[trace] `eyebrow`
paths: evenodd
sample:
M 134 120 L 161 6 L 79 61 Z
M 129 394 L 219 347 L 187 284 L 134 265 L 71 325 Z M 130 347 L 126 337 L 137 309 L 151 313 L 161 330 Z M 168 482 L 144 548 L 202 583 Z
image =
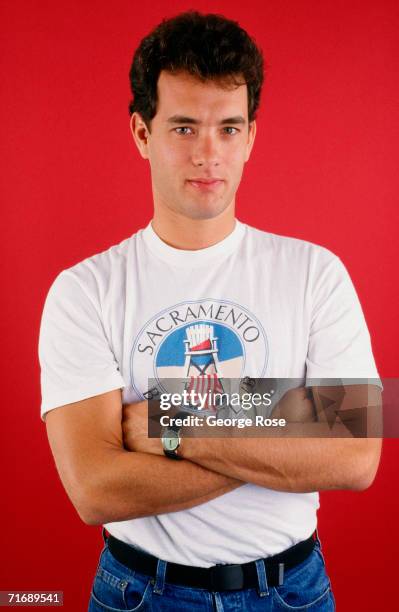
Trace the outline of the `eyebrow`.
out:
M 180 123 L 197 125 L 202 122 L 197 119 L 182 115 L 173 115 L 167 119 L 167 122 L 173 124 L 182 124 Z M 219 123 L 220 125 L 233 124 L 245 124 L 246 120 L 242 116 L 238 115 L 233 117 L 223 119 Z

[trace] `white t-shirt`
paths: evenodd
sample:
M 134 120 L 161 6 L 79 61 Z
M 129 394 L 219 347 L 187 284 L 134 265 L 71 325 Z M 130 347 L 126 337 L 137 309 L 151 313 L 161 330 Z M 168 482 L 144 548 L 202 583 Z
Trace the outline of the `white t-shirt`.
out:
M 200 375 L 207 371 L 206 364 L 184 356 L 189 337 L 195 338 L 195 330 L 207 328 L 217 339 L 217 363 L 210 363 L 212 371 L 228 378 L 296 378 L 302 381 L 317 378 L 353 378 L 378 379 L 367 327 L 355 289 L 341 260 L 327 249 L 309 242 L 259 230 L 236 219 L 235 229 L 225 239 L 210 247 L 193 251 L 176 249 L 163 242 L 153 230 L 151 223 L 120 243 L 61 272 L 52 284 L 46 299 L 41 322 L 39 346 L 42 394 L 41 416 L 53 408 L 119 388 L 123 388 L 123 403 L 139 402 L 148 390 L 148 379 Z M 206 567 L 220 563 L 242 563 L 275 554 L 308 537 L 316 527 L 319 493 L 287 493 L 247 484 L 215 499 L 187 510 L 105 524 L 107 530 L 117 538 L 168 561 Z

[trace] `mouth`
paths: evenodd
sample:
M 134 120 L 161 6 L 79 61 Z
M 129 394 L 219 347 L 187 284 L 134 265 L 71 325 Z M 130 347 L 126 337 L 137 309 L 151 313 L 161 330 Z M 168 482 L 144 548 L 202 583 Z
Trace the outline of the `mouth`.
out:
M 204 179 L 190 179 L 186 181 L 196 189 L 205 190 L 212 190 L 221 186 L 224 181 L 218 178 Z

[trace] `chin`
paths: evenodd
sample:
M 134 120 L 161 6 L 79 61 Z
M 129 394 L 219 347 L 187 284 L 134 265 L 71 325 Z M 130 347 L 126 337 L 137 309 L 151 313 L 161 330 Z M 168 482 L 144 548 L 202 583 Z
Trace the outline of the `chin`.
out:
M 219 216 L 229 207 L 229 203 L 217 202 L 219 203 L 201 203 L 203 204 L 195 203 L 190 203 L 183 207 L 179 210 L 180 214 L 188 218 L 195 220 L 202 220 L 211 219 Z

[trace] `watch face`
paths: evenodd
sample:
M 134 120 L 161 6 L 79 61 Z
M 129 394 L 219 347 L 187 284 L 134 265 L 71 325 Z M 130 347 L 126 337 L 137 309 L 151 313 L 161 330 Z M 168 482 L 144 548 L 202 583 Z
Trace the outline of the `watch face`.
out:
M 165 450 L 174 451 L 178 448 L 179 444 L 179 437 L 177 433 L 172 430 L 168 430 L 168 431 L 165 437 L 163 437 L 163 443 Z

